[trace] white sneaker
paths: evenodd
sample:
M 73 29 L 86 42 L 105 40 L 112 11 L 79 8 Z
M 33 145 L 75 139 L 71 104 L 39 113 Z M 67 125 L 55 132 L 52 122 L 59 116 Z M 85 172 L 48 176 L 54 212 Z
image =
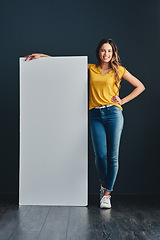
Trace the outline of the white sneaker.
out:
M 100 201 L 100 208 L 111 208 L 111 204 L 110 200 L 111 196 L 109 195 L 110 196 L 106 196 L 104 195 Z
M 101 200 L 105 193 L 105 189 L 106 190 L 101 184 L 100 193 L 100 200 Z

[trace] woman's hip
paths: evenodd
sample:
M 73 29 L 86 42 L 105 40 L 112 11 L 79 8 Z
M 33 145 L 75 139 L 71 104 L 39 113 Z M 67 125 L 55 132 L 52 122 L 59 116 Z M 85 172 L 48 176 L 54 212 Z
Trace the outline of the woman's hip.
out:
M 114 105 L 112 105 L 112 106 L 104 108 L 98 109 L 94 108 L 90 110 L 89 111 L 89 116 L 90 122 L 95 121 L 101 121 L 103 123 L 108 122 L 113 123 L 113 122 L 118 124 L 119 122 L 123 123 L 124 119 L 124 117 L 121 109 L 118 107 Z

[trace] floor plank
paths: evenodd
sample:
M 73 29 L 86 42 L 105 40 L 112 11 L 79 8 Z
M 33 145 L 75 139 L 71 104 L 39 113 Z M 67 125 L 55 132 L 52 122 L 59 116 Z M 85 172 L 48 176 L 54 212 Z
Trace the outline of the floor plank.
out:
M 20 207 L 16 205 L 10 205 L 10 207 L 9 208 L 7 204 L 6 210 L 7 209 L 5 212 L 3 209 L 3 214 L 1 211 L 0 218 L 0 239 L 3 240 L 8 240 L 9 238 L 15 230 L 16 229 L 18 225 L 25 216 L 30 208 L 32 207 L 28 206 L 20 206 Z
M 67 231 L 70 212 L 70 207 L 64 206 L 52 206 L 44 224 L 38 237 L 38 240 L 66 240 Z
M 31 207 L 16 229 L 9 239 L 10 240 L 32 240 L 37 239 L 38 235 L 42 228 L 47 216 L 49 212 L 50 208 L 49 206 L 31 206 Z
M 86 240 L 90 239 L 94 240 L 95 239 L 93 223 L 92 217 L 90 213 L 90 208 L 88 207 L 71 207 L 70 209 L 70 213 L 68 229 L 67 236 L 66 240 Z

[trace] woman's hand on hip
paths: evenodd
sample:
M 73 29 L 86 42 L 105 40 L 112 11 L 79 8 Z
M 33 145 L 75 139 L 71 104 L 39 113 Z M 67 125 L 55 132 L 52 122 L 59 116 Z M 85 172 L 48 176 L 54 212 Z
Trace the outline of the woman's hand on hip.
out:
M 111 100 L 112 102 L 117 103 L 121 105 L 123 104 L 123 101 L 119 98 L 120 97 L 116 95 L 112 97 Z

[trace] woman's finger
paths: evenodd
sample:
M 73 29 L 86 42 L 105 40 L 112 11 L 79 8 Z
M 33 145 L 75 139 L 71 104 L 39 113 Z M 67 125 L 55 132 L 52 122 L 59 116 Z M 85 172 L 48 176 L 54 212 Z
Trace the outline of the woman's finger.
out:
M 33 54 L 25 56 L 26 57 L 25 61 L 27 61 L 32 55 Z
M 30 60 L 34 59 L 36 56 L 35 54 L 30 54 L 32 55 L 28 55 L 26 59 L 25 60 L 25 61 L 29 59 Z

